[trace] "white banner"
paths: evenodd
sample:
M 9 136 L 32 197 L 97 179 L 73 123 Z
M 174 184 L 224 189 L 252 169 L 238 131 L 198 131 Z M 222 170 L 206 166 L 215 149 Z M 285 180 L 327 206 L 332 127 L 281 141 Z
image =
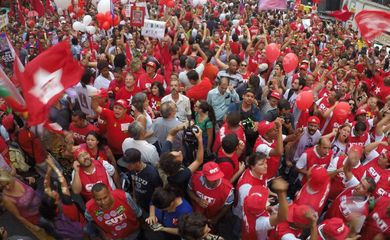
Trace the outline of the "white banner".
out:
M 8 13 L 7 13 L 3 15 L 0 15 L 0 28 L 2 28 L 8 25 L 9 21 L 8 17 Z
M 144 24 L 144 25 L 141 30 L 141 35 L 144 36 L 161 39 L 163 38 L 165 34 L 165 30 L 166 22 L 161 21 L 157 21 L 145 19 Z

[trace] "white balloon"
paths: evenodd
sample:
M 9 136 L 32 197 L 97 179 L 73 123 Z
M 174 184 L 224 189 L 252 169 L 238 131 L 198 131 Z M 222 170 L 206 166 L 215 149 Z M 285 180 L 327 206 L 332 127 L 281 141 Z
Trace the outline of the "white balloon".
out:
M 105 13 L 109 11 L 110 11 L 110 1 L 108 0 L 100 0 L 97 6 L 98 13 Z
M 121 0 L 121 4 L 124 5 L 128 3 L 128 0 Z
M 57 12 L 59 15 L 63 15 L 64 13 L 64 12 L 60 7 L 59 9 L 58 7 Z
M 79 31 L 84 32 L 86 32 L 86 25 L 82 23 L 79 24 L 81 24 L 80 27 Z
M 197 6 L 200 2 L 200 0 L 192 0 L 192 4 L 193 6 Z
M 80 31 L 82 23 L 77 21 L 76 21 L 72 24 L 72 28 L 76 31 Z
M 200 0 L 200 4 L 203 5 L 205 5 L 207 2 L 207 0 Z
M 95 34 L 96 30 L 97 29 L 93 26 L 87 26 L 86 29 L 87 33 L 91 34 L 91 35 Z
M 54 0 L 55 4 L 56 4 L 57 8 L 66 9 L 71 5 L 71 0 Z
M 89 15 L 85 15 L 83 19 L 83 23 L 86 27 L 87 26 L 92 22 L 92 17 Z

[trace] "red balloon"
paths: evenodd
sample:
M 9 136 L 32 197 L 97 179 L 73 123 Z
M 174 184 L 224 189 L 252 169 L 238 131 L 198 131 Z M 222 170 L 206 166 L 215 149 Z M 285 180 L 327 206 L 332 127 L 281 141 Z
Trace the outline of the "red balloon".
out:
M 109 11 L 105 13 L 105 20 L 110 22 L 111 20 L 112 22 L 112 16 L 110 12 Z
M 290 22 L 290 26 L 291 30 L 295 31 L 299 30 L 298 29 L 296 22 L 292 22 L 291 24 Z
M 85 13 L 84 9 L 79 9 L 78 13 L 77 11 L 77 16 L 80 17 L 84 15 Z
M 96 18 L 99 22 L 103 20 L 105 17 L 106 16 L 102 13 L 98 13 L 97 15 L 96 13 Z
M 71 4 L 68 8 L 69 13 L 70 12 L 73 12 L 74 10 L 73 4 L 72 6 Z
M 115 26 L 119 24 L 119 19 L 118 15 L 115 15 L 113 22 L 113 26 L 114 24 Z
M 35 25 L 35 21 L 30 19 L 30 20 L 27 21 L 27 25 L 31 28 L 33 28 Z
M 166 5 L 168 2 L 168 0 L 160 0 L 159 3 L 161 5 Z
M 288 53 L 283 59 L 283 66 L 284 70 L 286 73 L 290 73 L 291 71 L 295 70 L 298 65 L 298 57 L 293 53 Z
M 269 63 L 273 64 L 280 55 L 280 49 L 278 45 L 279 44 L 274 43 L 270 43 L 272 44 L 267 45 L 266 50 L 266 56 Z
M 28 15 L 29 11 L 28 9 L 24 8 L 23 10 L 25 15 Z
M 105 30 L 108 30 L 110 27 L 110 23 L 107 21 L 106 21 L 102 24 L 102 28 Z
M 166 6 L 170 8 L 174 8 L 175 4 L 175 2 L 171 0 L 172 1 L 168 1 L 166 5 Z
M 303 92 L 299 93 L 296 99 L 296 104 L 298 109 L 302 111 L 303 111 L 311 107 L 314 101 L 314 97 L 312 91 L 301 91 Z
M 346 102 L 339 102 L 336 106 L 333 111 L 333 115 L 337 120 L 344 121 L 346 120 L 348 116 L 351 112 L 351 110 L 349 104 Z

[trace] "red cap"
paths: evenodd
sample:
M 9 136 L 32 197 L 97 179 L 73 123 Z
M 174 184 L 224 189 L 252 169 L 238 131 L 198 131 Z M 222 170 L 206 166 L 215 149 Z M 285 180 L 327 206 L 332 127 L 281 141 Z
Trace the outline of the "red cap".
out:
M 281 99 L 281 94 L 279 92 L 273 91 L 271 93 L 271 97 L 273 97 L 279 100 Z
M 258 186 L 253 186 L 250 190 L 247 196 L 244 200 L 244 204 L 243 205 L 246 212 L 256 216 L 261 214 L 262 213 L 266 210 L 266 208 L 268 197 L 268 188 L 265 187 L 261 185 L 256 185 Z
M 360 155 L 358 156 L 362 156 L 363 152 L 363 147 L 359 145 L 353 144 L 355 145 L 353 145 L 349 148 L 348 153 L 351 152 L 355 151 L 356 152 Z
M 2 124 L 6 130 L 10 130 L 11 129 L 15 126 L 14 121 L 14 116 L 12 114 L 4 116 L 2 120 Z
M 202 171 L 203 173 L 203 174 L 207 180 L 211 181 L 215 181 L 223 178 L 224 177 L 224 173 L 221 171 L 218 164 L 214 162 L 209 162 L 205 164 L 204 163 Z
M 314 211 L 310 207 L 306 205 L 301 205 L 293 204 L 289 206 L 287 221 L 296 223 L 308 225 L 310 222 L 310 220 L 305 216 L 307 212 L 309 212 Z
M 267 132 L 275 127 L 275 123 L 274 122 L 262 121 L 261 121 L 258 126 L 258 132 L 261 136 L 267 133 Z
M 311 169 L 308 183 L 311 189 L 315 190 L 313 191 L 318 191 L 326 187 L 330 180 L 330 178 L 328 174 L 326 169 L 320 166 L 316 166 Z
M 302 69 L 307 70 L 308 66 L 307 64 L 302 64 L 301 66 L 300 64 L 300 69 Z
M 146 66 L 150 66 L 151 67 L 156 68 L 156 63 L 152 62 L 153 61 L 148 61 L 146 64 Z
M 310 116 L 308 120 L 308 123 L 311 123 L 319 125 L 320 123 L 320 119 L 316 116 Z
M 126 100 L 120 99 L 116 101 L 115 101 L 114 105 L 118 105 L 126 109 L 128 108 L 128 104 L 127 104 Z
M 318 227 L 322 233 L 332 237 L 332 239 L 337 240 L 342 240 L 346 239 L 349 233 L 350 229 L 345 225 L 344 221 L 340 218 L 335 217 L 326 220 Z M 324 239 L 322 235 L 320 239 Z
M 367 115 L 367 111 L 363 108 L 362 107 L 358 108 L 358 109 L 355 115 L 357 116 L 363 114 Z
M 75 151 L 74 149 L 73 156 L 75 160 L 78 160 L 79 155 L 84 152 L 87 152 L 86 149 L 85 149 L 81 147 L 77 148 Z
M 323 52 L 328 52 L 329 51 L 326 47 L 325 49 L 324 47 Z

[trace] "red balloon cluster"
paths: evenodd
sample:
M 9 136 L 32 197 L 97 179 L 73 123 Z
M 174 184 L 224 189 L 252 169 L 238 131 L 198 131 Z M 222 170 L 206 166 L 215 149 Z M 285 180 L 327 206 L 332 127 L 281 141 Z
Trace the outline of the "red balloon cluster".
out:
M 169 8 L 174 8 L 175 4 L 175 1 L 173 0 L 159 0 L 159 4 L 162 6 L 164 6 L 164 5 L 168 7 Z
M 76 6 L 70 5 L 68 8 L 68 12 L 70 13 L 74 13 L 76 18 L 78 18 L 82 17 L 85 13 L 84 8 L 85 4 L 83 0 L 79 0 L 77 5 Z
M 118 15 L 114 15 L 114 18 L 112 18 L 112 16 L 110 12 L 106 12 L 105 14 L 101 13 L 98 13 L 96 16 L 96 18 L 99 24 L 99 27 L 105 30 L 107 30 L 112 26 L 117 26 L 119 23 L 119 19 Z

